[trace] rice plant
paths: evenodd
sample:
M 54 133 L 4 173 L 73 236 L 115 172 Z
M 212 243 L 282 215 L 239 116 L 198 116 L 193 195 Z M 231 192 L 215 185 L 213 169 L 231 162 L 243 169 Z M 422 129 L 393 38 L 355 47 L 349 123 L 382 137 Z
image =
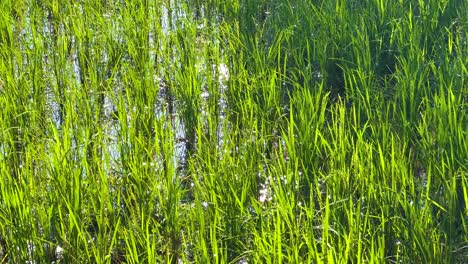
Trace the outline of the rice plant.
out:
M 468 0 L 418 1 L 358 0 L 225 0 L 151 0 L 88 0 L 66 1 L 3 0 L 0 4 L 0 263 L 466 263 L 468 259 L 468 76 Z

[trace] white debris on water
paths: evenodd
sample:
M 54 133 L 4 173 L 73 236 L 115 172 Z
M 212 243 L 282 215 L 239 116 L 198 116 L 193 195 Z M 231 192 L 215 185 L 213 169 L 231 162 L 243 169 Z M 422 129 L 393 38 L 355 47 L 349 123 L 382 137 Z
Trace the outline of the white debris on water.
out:
M 209 96 L 209 93 L 206 91 L 205 91 L 201 93 L 201 97 L 206 100 Z
M 236 263 L 239 264 L 249 264 L 249 262 L 247 260 L 243 259 L 240 260 Z
M 59 260 L 63 259 L 63 255 L 64 251 L 62 247 L 59 245 L 58 244 L 55 250 L 55 257 L 58 261 Z
M 261 183 L 259 187 L 260 187 L 258 200 L 262 203 L 268 202 L 272 200 L 271 192 L 269 187 L 268 184 L 264 183 Z

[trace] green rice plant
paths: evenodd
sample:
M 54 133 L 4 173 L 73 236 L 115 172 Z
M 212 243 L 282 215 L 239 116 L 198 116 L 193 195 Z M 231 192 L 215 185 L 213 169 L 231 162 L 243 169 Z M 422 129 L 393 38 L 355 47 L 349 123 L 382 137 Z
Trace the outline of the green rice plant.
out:
M 56 1 L 4 1 L 0 2 L 0 262 L 5 263 L 308 263 L 465 263 L 468 257 L 467 200 L 467 58 L 466 53 L 467 1 L 392 1 L 382 0 L 286 1 L 282 0 L 230 1 L 141 1 Z

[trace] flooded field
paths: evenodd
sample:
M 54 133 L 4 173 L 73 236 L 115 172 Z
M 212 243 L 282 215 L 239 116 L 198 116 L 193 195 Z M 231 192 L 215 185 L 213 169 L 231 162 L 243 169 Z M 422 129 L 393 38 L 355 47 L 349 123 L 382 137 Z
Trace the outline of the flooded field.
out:
M 468 57 L 467 53 L 468 1 L 377 1 L 195 0 L 87 0 L 65 1 L 4 0 L 0 4 L 0 263 L 359 263 L 363 262 L 420 263 L 465 263 L 468 259 L 468 141 Z

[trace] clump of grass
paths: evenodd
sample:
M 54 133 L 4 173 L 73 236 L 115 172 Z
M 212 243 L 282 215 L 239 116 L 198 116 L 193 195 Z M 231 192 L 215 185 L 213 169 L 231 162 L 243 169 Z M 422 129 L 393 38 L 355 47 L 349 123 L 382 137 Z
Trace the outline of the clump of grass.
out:
M 246 1 L 53 1 L 1 1 L 0 17 L 0 263 L 38 262 L 73 263 L 332 263 L 390 262 L 465 263 L 468 257 L 467 201 L 468 195 L 467 44 L 467 1 Z

